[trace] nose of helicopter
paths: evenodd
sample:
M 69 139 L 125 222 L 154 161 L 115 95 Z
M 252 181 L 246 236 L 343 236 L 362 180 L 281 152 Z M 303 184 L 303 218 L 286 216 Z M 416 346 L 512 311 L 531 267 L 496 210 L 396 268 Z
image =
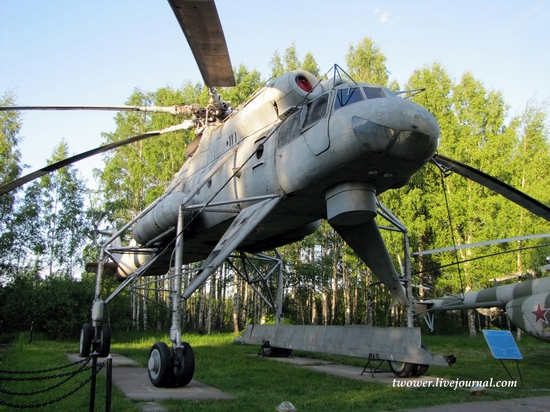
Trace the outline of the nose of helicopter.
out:
M 366 105 L 365 110 L 361 115 L 352 117 L 352 125 L 354 133 L 367 152 L 373 155 L 382 155 L 395 159 L 400 159 L 411 162 L 418 162 L 422 164 L 428 161 L 438 148 L 440 137 L 440 128 L 435 118 L 422 106 L 400 98 L 391 98 L 393 99 L 378 100 L 376 105 Z

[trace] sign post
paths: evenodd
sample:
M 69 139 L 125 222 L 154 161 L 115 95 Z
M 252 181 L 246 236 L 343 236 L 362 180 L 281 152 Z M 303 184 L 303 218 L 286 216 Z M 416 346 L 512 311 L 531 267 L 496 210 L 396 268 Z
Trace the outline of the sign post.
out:
M 504 360 L 515 360 L 520 379 L 523 385 L 522 376 L 519 367 L 518 361 L 523 359 L 518 347 L 510 331 L 498 330 L 482 330 L 484 336 L 494 358 L 499 360 L 512 380 L 513 378 L 503 361 Z

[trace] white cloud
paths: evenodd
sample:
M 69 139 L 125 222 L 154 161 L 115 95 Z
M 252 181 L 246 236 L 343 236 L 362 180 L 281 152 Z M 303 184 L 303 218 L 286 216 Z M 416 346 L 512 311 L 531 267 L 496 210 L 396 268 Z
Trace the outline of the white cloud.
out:
M 378 19 L 381 24 L 385 24 L 392 25 L 394 24 L 394 20 L 391 16 L 391 13 L 387 12 L 382 12 L 381 8 L 376 8 L 372 11 L 375 15 L 379 15 Z
M 380 22 L 380 23 L 384 24 L 386 23 L 393 24 L 393 23 L 390 18 L 390 13 L 386 12 L 381 15 L 379 20 Z

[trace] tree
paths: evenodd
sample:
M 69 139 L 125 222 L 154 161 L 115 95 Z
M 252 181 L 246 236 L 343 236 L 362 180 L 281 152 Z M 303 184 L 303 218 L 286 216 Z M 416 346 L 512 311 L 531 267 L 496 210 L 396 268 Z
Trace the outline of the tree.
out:
M 299 69 L 303 69 L 319 77 L 319 68 L 312 54 L 313 53 L 307 53 L 305 58 L 302 62 L 298 55 L 295 43 L 294 43 L 285 50 L 285 54 L 281 57 L 278 51 L 276 50 L 270 64 L 272 70 L 271 75 L 272 78 L 280 76 L 287 72 Z
M 387 59 L 381 51 L 370 38 L 366 37 L 356 46 L 350 45 L 346 58 L 346 62 L 350 76 L 356 81 L 376 84 L 384 86 L 388 85 L 389 72 L 385 64 Z
M 49 276 L 58 271 L 69 276 L 73 275 L 76 268 L 83 263 L 81 254 L 85 241 L 83 233 L 87 224 L 84 201 L 87 189 L 83 180 L 78 177 L 76 168 L 71 165 L 42 177 L 39 186 L 41 190 L 41 214 L 40 219 L 43 230 L 42 237 L 44 244 L 44 257 L 47 262 Z M 54 150 L 52 157 L 48 160 L 48 164 L 59 162 L 69 156 L 68 145 L 62 140 Z
M 137 142 L 120 148 L 104 155 L 105 166 L 103 170 L 96 170 L 96 174 L 99 178 L 106 201 L 105 206 L 108 220 L 118 225 L 126 223 L 164 192 L 165 188 L 184 163 L 185 149 L 194 136 L 192 130 L 176 133 L 171 133 Z M 131 136 L 145 133 L 154 130 L 158 130 L 183 121 L 183 117 L 179 116 L 175 118 L 168 114 L 157 114 L 126 112 L 115 115 L 117 129 L 112 133 L 103 133 L 106 143 L 115 142 Z M 125 104 L 143 106 L 166 106 L 198 103 L 207 104 L 208 96 L 201 86 L 188 83 L 183 89 L 177 90 L 167 87 L 160 89 L 153 93 L 136 90 Z
M 20 176 L 21 170 L 20 160 L 21 156 L 19 149 L 17 147 L 20 141 L 19 132 L 21 125 L 19 114 L 16 112 L 10 112 L 2 111 L 0 114 L 0 182 L 3 184 L 13 180 Z M 0 249 L 4 252 L 0 257 L 0 282 L 3 276 L 2 273 L 6 271 L 10 271 L 11 262 L 10 254 L 5 252 L 10 250 L 16 238 L 13 227 L 15 200 L 15 194 L 11 192 L 0 197 Z M 15 104 L 15 98 L 12 92 L 6 92 L 0 100 L 0 106 L 7 106 Z

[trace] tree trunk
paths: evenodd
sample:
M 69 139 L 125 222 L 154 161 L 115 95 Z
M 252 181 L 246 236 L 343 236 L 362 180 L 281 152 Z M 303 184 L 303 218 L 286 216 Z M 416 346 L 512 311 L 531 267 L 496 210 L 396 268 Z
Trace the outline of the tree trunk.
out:
M 345 316 L 345 325 L 351 325 L 351 301 L 350 292 L 351 288 L 350 281 L 350 277 L 346 265 L 342 262 L 342 267 L 343 289 L 344 296 Z
M 234 293 L 232 310 L 233 328 L 233 332 L 235 333 L 239 333 L 239 321 L 238 323 L 239 305 L 240 299 L 239 280 L 240 278 L 235 273 L 234 278 Z
M 322 295 L 322 321 L 323 325 L 328 325 L 329 318 L 328 309 L 328 296 L 327 291 L 323 288 Z
M 474 309 L 470 309 L 467 311 L 469 334 L 470 332 L 470 337 L 476 337 L 477 335 L 476 324 L 475 326 L 476 310 Z

